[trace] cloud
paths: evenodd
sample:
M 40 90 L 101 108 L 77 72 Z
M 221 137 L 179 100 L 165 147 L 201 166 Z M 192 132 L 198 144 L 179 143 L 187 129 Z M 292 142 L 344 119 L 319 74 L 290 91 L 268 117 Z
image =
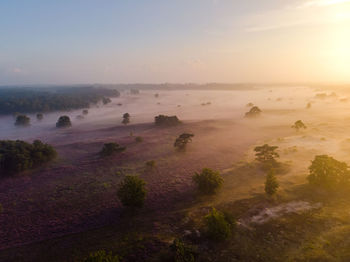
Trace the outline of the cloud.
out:
M 299 8 L 316 7 L 322 7 L 334 5 L 341 4 L 350 3 L 350 0 L 309 0 L 311 1 L 307 1 L 297 7 Z

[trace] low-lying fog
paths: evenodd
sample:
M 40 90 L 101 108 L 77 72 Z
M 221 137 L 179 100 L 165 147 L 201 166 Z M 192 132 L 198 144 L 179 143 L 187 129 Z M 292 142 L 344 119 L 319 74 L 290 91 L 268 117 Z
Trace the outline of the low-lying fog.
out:
M 89 109 L 89 113 L 82 120 L 77 119 L 77 115 L 82 115 L 82 110 L 76 110 L 68 112 L 60 112 L 46 113 L 42 121 L 37 120 L 35 114 L 29 114 L 32 124 L 28 127 L 18 127 L 14 125 L 15 120 L 13 116 L 0 116 L 0 139 L 21 139 L 26 140 L 41 139 L 45 141 L 50 137 L 80 130 L 90 130 L 121 125 L 123 113 L 130 113 L 130 125 L 141 123 L 153 122 L 155 116 L 160 114 L 169 115 L 177 115 L 180 120 L 189 121 L 216 119 L 242 120 L 245 112 L 249 111 L 248 103 L 252 103 L 260 108 L 263 112 L 261 119 L 256 121 L 261 121 L 278 126 L 280 124 L 293 124 L 296 120 L 301 119 L 308 125 L 310 121 L 316 130 L 318 125 L 327 124 L 326 115 L 342 119 L 346 116 L 346 112 L 350 107 L 345 98 L 344 94 L 331 95 L 333 91 L 319 91 L 306 87 L 258 87 L 250 90 L 214 91 L 180 90 L 176 91 L 152 90 L 141 90 L 139 95 L 132 95 L 127 91 L 122 92 L 120 98 L 112 98 L 112 103 L 105 105 L 93 106 Z M 69 115 L 74 126 L 70 129 L 59 130 L 54 126 L 60 115 Z M 318 93 L 327 93 L 327 98 L 315 98 Z M 309 101 L 312 105 L 310 109 L 306 111 L 306 106 Z M 159 97 L 154 96 L 159 93 Z

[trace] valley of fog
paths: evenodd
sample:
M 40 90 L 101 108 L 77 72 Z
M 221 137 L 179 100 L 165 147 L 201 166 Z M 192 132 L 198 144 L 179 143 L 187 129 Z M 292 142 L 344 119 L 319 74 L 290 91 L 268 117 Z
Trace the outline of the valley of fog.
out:
M 153 122 L 155 116 L 160 114 L 169 115 L 176 115 L 183 121 L 213 120 L 224 119 L 240 121 L 244 124 L 253 124 L 257 121 L 267 125 L 292 125 L 296 120 L 301 119 L 308 125 L 316 129 L 320 125 L 328 125 L 332 121 L 344 120 L 350 107 L 346 100 L 346 95 L 343 90 L 318 90 L 307 87 L 256 87 L 255 89 L 243 90 L 227 90 L 209 91 L 187 90 L 172 91 L 164 90 L 141 90 L 139 94 L 133 95 L 126 91 L 121 92 L 121 97 L 111 99 L 112 103 L 105 105 L 92 106 L 84 119 L 80 120 L 75 117 L 82 114 L 82 110 L 77 110 L 66 112 L 45 113 L 43 121 L 38 121 L 34 114 L 27 114 L 31 119 L 31 125 L 27 127 L 16 127 L 14 116 L 0 116 L 0 139 L 16 139 L 29 140 L 40 139 L 46 142 L 56 141 L 60 138 L 65 139 L 69 134 L 81 131 L 89 131 L 121 125 L 122 115 L 128 112 L 131 116 L 129 125 Z M 246 104 L 250 102 L 259 107 L 264 112 L 259 119 L 244 119 L 244 114 L 250 109 Z M 59 130 L 54 126 L 60 115 L 68 115 L 72 120 L 73 128 Z M 321 99 L 314 97 L 321 92 L 329 95 L 325 98 Z M 311 101 L 312 107 L 307 111 L 306 106 Z M 310 141 L 303 141 L 303 146 L 307 145 Z M 329 150 L 335 145 L 328 145 Z M 155 97 L 156 92 L 160 97 Z M 208 102 L 211 104 L 202 105 Z

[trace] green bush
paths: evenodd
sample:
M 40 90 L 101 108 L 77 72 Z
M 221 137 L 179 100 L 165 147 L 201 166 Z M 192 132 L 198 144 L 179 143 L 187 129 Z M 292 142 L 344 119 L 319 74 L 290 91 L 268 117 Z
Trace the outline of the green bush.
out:
M 206 233 L 209 238 L 213 240 L 224 240 L 230 237 L 232 233 L 233 226 L 234 226 L 236 222 L 231 217 L 227 216 L 223 213 L 213 208 L 210 213 L 206 216 L 204 217 L 205 223 Z
M 195 248 L 189 245 L 186 245 L 183 241 L 179 239 L 175 239 L 170 247 L 171 251 L 171 257 L 172 257 L 171 261 L 176 262 L 195 262 L 197 257 L 198 257 L 198 253 L 196 249 L 195 251 Z
M 100 153 L 101 155 L 101 156 L 105 157 L 113 155 L 114 153 L 118 153 L 122 152 L 126 150 L 126 147 L 123 147 L 116 143 L 105 143 Z
M 129 207 L 133 207 L 140 208 L 143 206 L 146 196 L 145 181 L 136 176 L 126 176 L 122 182 L 120 183 L 119 188 L 117 192 L 117 195 L 120 200 L 124 206 Z
M 212 194 L 216 192 L 221 186 L 223 182 L 223 179 L 218 171 L 214 171 L 208 168 L 204 168 L 201 172 L 202 173 L 197 173 L 193 176 L 193 180 L 197 185 L 200 192 L 206 194 Z
M 120 260 L 119 256 L 115 255 L 112 255 L 112 253 L 106 253 L 106 251 L 102 250 L 101 251 L 97 251 L 93 253 L 91 253 L 88 257 L 83 260 L 83 262 L 120 262 Z
M 10 174 L 34 168 L 42 164 L 50 161 L 56 157 L 57 153 L 51 145 L 45 144 L 39 140 L 35 140 L 32 144 L 19 140 L 15 141 L 7 140 L 0 140 L 0 174 Z

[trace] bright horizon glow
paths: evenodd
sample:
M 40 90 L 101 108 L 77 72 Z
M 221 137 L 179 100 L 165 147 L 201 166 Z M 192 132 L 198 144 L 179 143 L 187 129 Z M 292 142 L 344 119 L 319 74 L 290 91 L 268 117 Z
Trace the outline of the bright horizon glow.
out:
M 0 2 L 0 85 L 13 84 L 64 84 L 87 83 L 133 83 L 194 82 L 198 83 L 215 82 L 350 82 L 350 0 L 292 0 L 288 1 L 268 0 L 249 0 L 242 2 L 226 0 L 181 0 L 168 2 L 160 0 L 140 1 L 79 0 L 75 1 L 64 0 L 60 1 L 30 0 L 26 1 L 12 0 Z

